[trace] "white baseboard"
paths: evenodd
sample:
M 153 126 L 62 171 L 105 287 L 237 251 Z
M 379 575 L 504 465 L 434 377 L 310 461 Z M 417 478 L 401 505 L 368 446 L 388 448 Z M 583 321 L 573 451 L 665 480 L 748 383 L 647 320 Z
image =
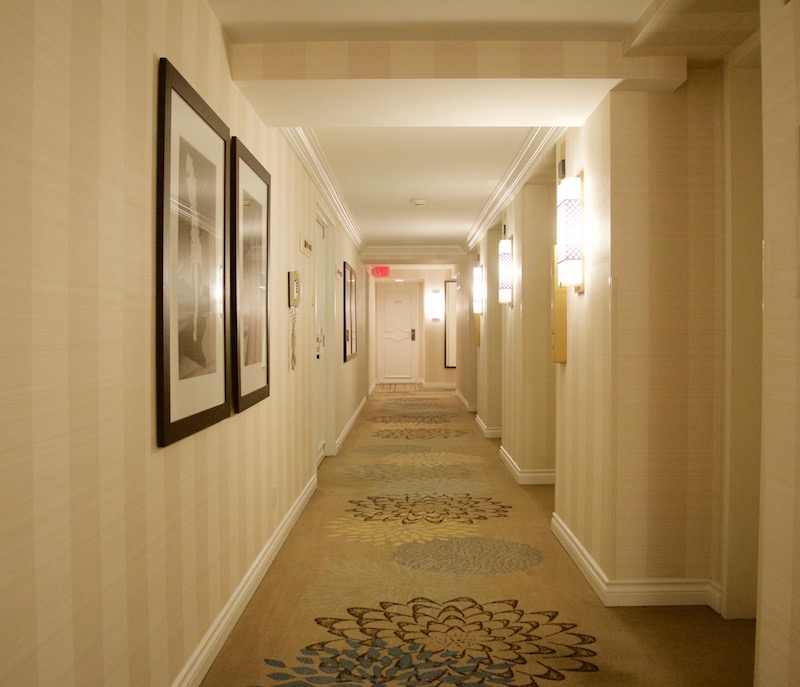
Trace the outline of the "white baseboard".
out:
M 368 391 L 367 395 L 368 397 L 372 395 L 377 385 L 377 381 L 373 381 Z
M 461 393 L 457 388 L 455 394 L 465 407 L 468 412 L 477 412 L 477 403 L 470 403 Z
M 555 469 L 529 470 L 522 470 L 503 445 L 500 448 L 500 457 L 511 473 L 517 483 L 521 485 L 551 485 L 555 484 Z
M 475 420 L 482 433 L 485 438 L 502 438 L 502 428 L 498 427 L 491 427 L 486 426 L 482 419 L 477 415 L 476 416 Z
M 450 390 L 455 389 L 455 382 L 425 382 L 423 379 L 423 384 L 425 389 L 434 389 Z
M 653 606 L 708 605 L 719 614 L 721 601 L 721 588 L 715 581 L 704 579 L 664 578 L 652 579 L 610 580 L 601 568 L 557 514 L 553 513 L 551 524 L 551 530 L 575 563 L 605 606 Z
M 315 473 L 253 563 L 226 604 L 213 622 L 184 667 L 172 683 L 172 687 L 197 687 L 201 682 L 279 551 L 317 487 L 317 477 Z
M 321 465 L 326 455 L 326 447 L 324 441 L 321 447 L 319 447 L 317 453 L 317 468 Z
M 335 452 L 333 455 L 337 455 L 343 444 L 356 422 L 366 403 L 367 397 L 365 396 L 356 410 L 346 425 L 336 441 Z

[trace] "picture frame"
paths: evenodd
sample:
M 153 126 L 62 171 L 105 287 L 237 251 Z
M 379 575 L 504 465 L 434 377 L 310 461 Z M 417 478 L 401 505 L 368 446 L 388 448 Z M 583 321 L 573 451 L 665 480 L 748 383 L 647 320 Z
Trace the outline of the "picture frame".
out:
M 343 330 L 344 352 L 344 361 L 347 362 L 354 358 L 357 354 L 357 291 L 356 270 L 345 261 L 343 272 L 343 317 L 344 323 Z
M 159 446 L 169 445 L 228 417 L 230 412 L 229 288 L 228 214 L 229 200 L 229 128 L 165 57 L 159 64 L 156 225 L 157 235 L 156 288 L 157 442 Z
M 269 258 L 271 175 L 238 138 L 233 136 L 231 143 L 231 233 L 230 255 L 231 275 L 231 307 L 232 393 L 235 412 L 241 412 L 269 396 L 270 367 L 269 362 Z

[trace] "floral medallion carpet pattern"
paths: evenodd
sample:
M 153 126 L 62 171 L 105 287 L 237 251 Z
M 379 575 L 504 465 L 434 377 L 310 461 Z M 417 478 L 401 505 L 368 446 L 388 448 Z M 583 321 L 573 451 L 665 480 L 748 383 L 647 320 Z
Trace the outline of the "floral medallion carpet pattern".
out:
M 372 435 L 377 438 L 392 439 L 429 440 L 460 437 L 464 435 L 465 431 L 457 428 L 423 427 L 402 427 L 398 428 L 390 428 L 379 430 Z
M 459 522 L 469 524 L 492 517 L 505 517 L 510 506 L 499 503 L 488 497 L 476 497 L 469 494 L 448 495 L 444 494 L 404 494 L 406 495 L 371 496 L 366 499 L 349 501 L 357 507 L 347 509 L 356 517 L 366 521 L 399 522 L 405 526 L 420 523 L 439 524 L 443 522 Z
M 499 685 L 535 687 L 680 687 L 748 684 L 748 679 L 739 680 L 742 651 L 721 653 L 718 646 L 726 628 L 709 623 L 710 610 L 666 609 L 658 620 L 643 626 L 635 609 L 605 609 L 549 528 L 555 502 L 553 486 L 519 486 L 499 458 L 500 441 L 483 438 L 472 413 L 467 412 L 453 393 L 400 386 L 373 393 L 336 456 L 327 456 L 317 470 L 317 488 L 294 525 L 204 679 L 201 687 L 375 687 L 384 685 L 396 687 Z M 677 649 L 663 650 L 673 642 L 681 643 Z M 727 679 L 713 680 L 718 672 Z
M 597 655 L 588 646 L 595 642 L 594 637 L 574 631 L 575 624 L 556 622 L 558 612 L 527 612 L 519 608 L 516 600 L 495 601 L 481 604 L 468 596 L 441 602 L 419 597 L 404 603 L 382 602 L 378 608 L 350 608 L 348 618 L 317 618 L 316 622 L 335 637 L 306 647 L 297 658 L 297 664 L 291 667 L 277 659 L 265 659 L 268 667 L 278 669 L 266 675 L 276 683 L 294 687 L 323 684 L 366 685 L 538 685 L 538 680 L 563 681 L 569 672 L 595 672 L 599 668 L 589 660 Z

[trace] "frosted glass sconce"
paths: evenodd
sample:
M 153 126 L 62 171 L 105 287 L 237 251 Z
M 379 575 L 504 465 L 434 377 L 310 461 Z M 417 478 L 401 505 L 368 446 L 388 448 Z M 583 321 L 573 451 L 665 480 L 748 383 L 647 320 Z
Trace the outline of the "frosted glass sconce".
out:
M 557 225 L 558 285 L 563 286 L 575 286 L 577 291 L 583 291 L 583 181 L 582 176 L 576 177 L 565 177 L 558 186 L 557 195 Z
M 513 250 L 512 239 L 506 238 L 499 241 L 499 268 L 498 301 L 501 304 L 511 304 L 513 295 Z
M 473 270 L 473 312 L 476 314 L 483 314 L 484 296 L 484 287 L 483 270 L 482 266 L 476 266 Z
M 440 289 L 435 289 L 428 295 L 427 305 L 427 309 L 432 321 L 435 322 L 440 322 L 444 316 L 445 306 L 445 300 L 444 295 Z

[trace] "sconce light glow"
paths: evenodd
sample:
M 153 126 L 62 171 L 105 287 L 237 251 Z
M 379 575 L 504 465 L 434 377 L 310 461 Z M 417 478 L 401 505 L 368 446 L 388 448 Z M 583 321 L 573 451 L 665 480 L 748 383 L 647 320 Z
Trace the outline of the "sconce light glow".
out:
M 473 312 L 476 314 L 482 314 L 483 310 L 484 289 L 483 278 L 483 269 L 480 265 L 473 268 Z
M 444 299 L 444 295 L 440 289 L 435 289 L 428 294 L 426 306 L 429 315 L 434 322 L 439 321 L 444 317 L 445 304 Z
M 512 304 L 513 280 L 513 262 L 512 239 L 508 239 L 502 239 L 499 243 L 499 271 L 498 300 L 500 304 Z
M 558 259 L 558 281 L 560 286 L 583 286 L 583 218 L 582 195 L 582 179 L 578 177 L 565 177 L 558 186 L 557 233 Z

